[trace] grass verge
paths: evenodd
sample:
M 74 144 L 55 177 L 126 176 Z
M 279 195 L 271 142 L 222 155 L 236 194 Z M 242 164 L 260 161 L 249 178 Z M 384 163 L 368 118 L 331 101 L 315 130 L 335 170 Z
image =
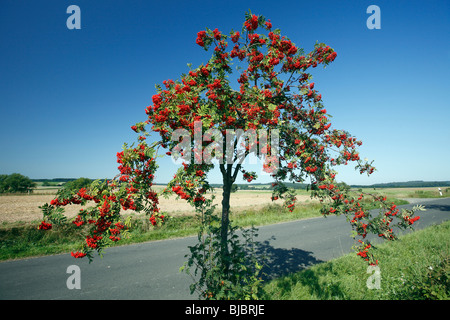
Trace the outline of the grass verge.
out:
M 367 282 L 372 273 L 367 273 L 368 265 L 353 253 L 328 262 L 319 264 L 299 272 L 285 276 L 265 284 L 265 299 L 270 300 L 446 300 L 450 299 L 450 254 L 449 247 L 450 220 L 439 225 L 434 226 L 402 236 L 399 241 L 378 245 L 379 264 L 381 278 L 380 289 L 368 289 Z

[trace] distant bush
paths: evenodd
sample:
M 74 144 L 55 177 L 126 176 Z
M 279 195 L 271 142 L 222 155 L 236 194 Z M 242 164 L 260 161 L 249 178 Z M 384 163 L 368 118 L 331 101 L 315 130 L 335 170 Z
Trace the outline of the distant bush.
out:
M 57 186 L 61 184 L 60 182 L 54 181 L 46 181 L 48 180 L 42 182 L 42 186 L 47 186 L 45 187 L 53 186 Z
M 92 180 L 90 179 L 81 177 L 75 180 L 70 181 L 66 182 L 63 186 L 63 189 L 70 191 L 75 191 L 75 192 L 82 188 L 86 188 L 90 186 L 92 182 Z
M 15 173 L 8 175 L 4 174 L 0 175 L 0 193 L 25 193 L 31 190 L 36 187 L 36 183 L 27 177 L 17 173 Z

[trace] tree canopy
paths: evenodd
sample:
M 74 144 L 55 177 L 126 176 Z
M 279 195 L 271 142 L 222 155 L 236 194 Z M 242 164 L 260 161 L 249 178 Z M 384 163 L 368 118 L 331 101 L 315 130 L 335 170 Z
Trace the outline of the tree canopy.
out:
M 21 174 L 17 173 L 14 173 L 9 175 L 4 174 L 0 175 L 0 193 L 25 193 L 30 191 L 36 187 L 36 183 L 29 178 Z

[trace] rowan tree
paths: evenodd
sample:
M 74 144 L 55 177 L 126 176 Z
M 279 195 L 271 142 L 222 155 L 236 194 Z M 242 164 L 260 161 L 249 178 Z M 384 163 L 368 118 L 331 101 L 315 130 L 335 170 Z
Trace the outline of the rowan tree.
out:
M 313 81 L 311 70 L 321 65 L 326 66 L 336 59 L 337 53 L 327 45 L 317 42 L 312 51 L 306 52 L 263 17 L 248 12 L 241 30 L 225 34 L 217 29 L 198 32 L 196 42 L 202 49 L 213 52 L 210 60 L 188 71 L 177 80 L 166 80 L 156 87 L 157 92 L 152 98 L 152 104 L 145 109 L 146 119 L 132 126 L 138 137 L 137 145 L 126 146 L 117 155 L 120 173 L 111 181 L 96 181 L 90 188 L 82 188 L 76 193 L 59 195 L 49 206 L 63 206 L 70 203 L 85 203 L 92 200 L 97 205 L 80 213 L 73 222 L 79 226 L 89 225 L 84 246 L 72 255 L 76 257 L 91 256 L 93 250 L 99 251 L 112 242 L 118 241 L 125 227 L 120 215 L 121 210 L 145 211 L 154 226 L 163 224 L 165 217 L 158 207 L 158 194 L 152 189 L 158 151 L 168 149 L 167 155 L 183 161 L 162 195 L 175 194 L 192 205 L 203 220 L 199 244 L 196 248 L 197 262 L 191 257 L 187 267 L 195 266 L 203 270 L 202 277 L 206 277 L 208 268 L 214 268 L 222 274 L 205 285 L 202 293 L 206 298 L 229 297 L 236 286 L 225 286 L 235 280 L 225 274 L 238 274 L 233 264 L 233 255 L 241 257 L 240 247 L 232 245 L 235 240 L 230 222 L 230 193 L 239 175 L 249 182 L 257 178 L 256 172 L 245 171 L 245 159 L 252 155 L 260 159 L 264 171 L 273 176 L 273 200 L 284 199 L 284 206 L 292 211 L 296 203 L 295 191 L 288 188 L 284 182 L 308 183 L 312 197 L 320 200 L 323 205 L 321 211 L 323 215 L 344 214 L 355 232 L 357 254 L 371 264 L 378 264 L 373 254 L 373 245 L 365 238 L 370 232 L 389 240 L 396 238 L 392 226 L 407 228 L 420 217 L 414 217 L 414 210 L 401 212 L 383 196 L 354 192 L 336 181 L 336 166 L 352 163 L 361 174 L 372 174 L 375 169 L 370 162 L 362 160 L 357 149 L 362 143 L 346 131 L 332 128 L 329 114 L 324 107 L 322 97 Z M 223 184 L 220 215 L 214 215 L 208 174 L 215 166 L 220 169 Z M 206 243 L 201 234 L 216 234 L 217 261 L 201 265 L 198 259 L 206 260 L 206 256 L 200 254 Z M 379 214 L 374 213 L 367 207 L 376 201 L 380 209 Z M 160 137 L 153 142 L 148 141 L 156 132 Z M 253 288 L 246 295 L 255 293 Z

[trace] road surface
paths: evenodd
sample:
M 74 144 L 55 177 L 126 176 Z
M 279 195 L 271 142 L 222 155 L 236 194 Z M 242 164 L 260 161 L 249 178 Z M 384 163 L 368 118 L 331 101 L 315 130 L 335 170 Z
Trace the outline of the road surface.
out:
M 188 252 L 188 246 L 196 244 L 196 236 L 178 239 L 150 242 L 107 249 L 103 258 L 95 256 L 93 263 L 89 264 L 87 259 L 74 259 L 68 254 L 9 261 L 0 263 L 0 300 L 18 299 L 23 300 L 56 300 L 60 299 L 69 300 L 73 299 L 84 300 L 107 299 L 160 300 L 197 299 L 196 295 L 190 295 L 189 286 L 192 282 L 189 276 L 178 271 Z M 259 249 L 268 255 L 268 267 L 265 271 L 274 277 L 301 269 L 317 263 L 329 260 L 350 252 L 353 241 L 350 237 L 351 228 L 343 216 L 331 216 L 327 218 L 315 218 L 260 227 L 258 233 Z M 420 212 L 421 218 L 415 225 L 417 230 L 447 220 L 450 216 L 450 198 L 420 200 L 426 207 L 428 211 Z M 73 274 L 67 272 L 70 265 L 78 265 L 80 272 L 80 289 L 68 289 L 67 280 Z M 400 207 L 413 207 L 412 204 Z

